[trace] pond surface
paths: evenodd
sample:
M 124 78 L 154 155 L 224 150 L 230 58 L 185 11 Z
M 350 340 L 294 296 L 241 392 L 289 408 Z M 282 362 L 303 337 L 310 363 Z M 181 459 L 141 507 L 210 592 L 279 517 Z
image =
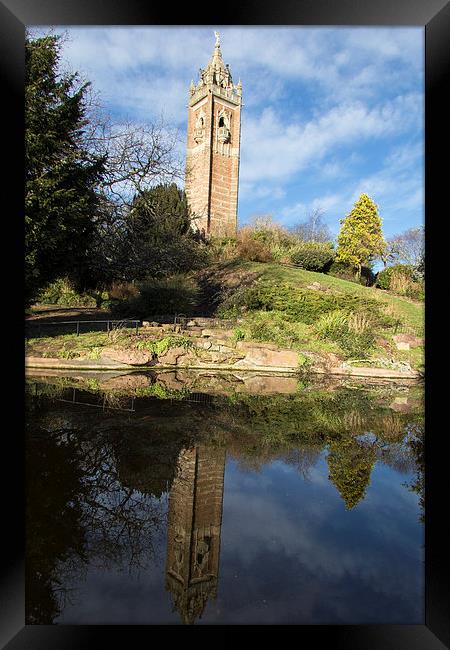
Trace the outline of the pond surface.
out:
M 418 387 L 369 386 L 343 382 L 332 386 L 291 380 L 291 392 L 273 392 L 273 378 L 259 378 L 259 394 L 228 389 L 210 392 L 170 391 L 153 378 L 149 392 L 130 387 L 114 392 L 93 384 L 43 377 L 27 379 L 27 510 L 26 617 L 29 624 L 424 624 L 423 435 L 422 389 Z

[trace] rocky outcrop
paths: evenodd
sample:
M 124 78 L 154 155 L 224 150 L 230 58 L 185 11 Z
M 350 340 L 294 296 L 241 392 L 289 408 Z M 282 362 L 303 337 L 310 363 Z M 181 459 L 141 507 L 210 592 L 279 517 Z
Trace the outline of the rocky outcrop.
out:
M 424 344 L 424 339 L 408 334 L 400 334 L 392 336 L 398 350 L 408 350 L 412 348 L 418 347 L 422 347 Z
M 44 368 L 94 368 L 106 370 L 117 368 L 123 369 L 137 367 L 145 367 L 175 369 L 200 369 L 242 371 L 245 373 L 253 370 L 257 372 L 271 371 L 286 374 L 300 371 L 304 371 L 325 375 L 343 375 L 374 378 L 419 379 L 422 375 L 414 370 L 404 361 L 395 362 L 389 359 L 375 359 L 367 360 L 363 367 L 355 367 L 362 361 L 351 361 L 343 362 L 337 355 L 330 352 L 305 350 L 281 349 L 274 344 L 241 340 L 236 342 L 235 338 L 227 335 L 233 333 L 210 327 L 206 336 L 187 336 L 183 333 L 179 336 L 169 336 L 161 329 L 157 338 L 152 336 L 157 331 L 152 331 L 149 341 L 155 342 L 154 349 L 158 348 L 157 341 L 173 345 L 157 354 L 148 350 L 121 347 L 113 345 L 103 348 L 100 359 L 73 359 L 69 360 L 27 357 L 27 367 Z M 398 335 L 396 343 L 415 346 L 420 345 L 424 340 L 408 335 Z M 371 363 L 376 363 L 377 367 L 365 367 Z
M 231 366 L 240 360 L 244 358 L 245 355 L 225 346 L 212 346 L 208 349 L 200 348 L 187 348 L 181 346 L 170 348 L 158 356 L 158 364 L 166 366 L 177 365 L 175 366 L 207 367 L 213 364 Z
M 125 364 L 133 366 L 141 366 L 154 364 L 153 355 L 151 352 L 143 350 L 129 349 L 114 347 L 107 347 L 102 350 L 102 358 L 108 359 Z
M 233 336 L 234 332 L 233 330 L 222 329 L 216 328 L 203 328 L 202 331 L 202 337 L 217 337 L 221 338 L 226 337 L 230 338 Z
M 158 355 L 158 363 L 161 365 L 188 365 L 195 357 L 194 351 L 183 346 L 177 346 L 175 347 L 169 348 Z
M 253 367 L 258 366 L 262 367 L 285 368 L 298 368 L 298 352 L 293 350 L 287 350 L 279 349 L 274 346 L 262 344 L 252 344 L 244 342 L 238 342 L 236 347 L 238 351 L 244 352 L 245 357 L 236 363 L 234 367 Z

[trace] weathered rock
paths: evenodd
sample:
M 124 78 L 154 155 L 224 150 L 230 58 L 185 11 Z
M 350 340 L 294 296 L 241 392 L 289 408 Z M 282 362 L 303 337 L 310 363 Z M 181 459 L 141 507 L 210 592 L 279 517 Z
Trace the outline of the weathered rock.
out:
M 308 289 L 319 290 L 323 289 L 322 285 L 318 282 L 313 282 L 312 284 L 308 285 L 307 286 Z
M 235 348 L 228 345 L 220 344 L 219 345 L 219 351 L 222 352 L 227 353 L 231 353 L 236 354 L 236 352 Z
M 352 367 L 345 364 L 341 365 L 340 369 L 330 370 L 330 372 L 337 372 L 348 375 L 364 377 L 378 378 L 418 379 L 421 375 L 416 371 L 407 369 L 403 370 L 384 368 L 362 367 Z
M 233 337 L 234 331 L 232 330 L 216 328 L 203 328 L 202 332 L 202 336 L 205 337 L 217 337 L 222 338 L 226 337 L 230 338 Z
M 196 336 L 201 336 L 203 331 L 201 327 L 193 326 L 189 325 L 189 323 L 188 322 L 187 329 L 187 334 Z
M 192 352 L 188 348 L 181 346 L 177 346 L 168 349 L 158 355 L 158 363 L 165 365 L 177 365 L 181 359 L 185 362 L 192 357 Z
M 205 350 L 199 351 L 197 358 L 197 363 L 200 368 L 205 364 L 209 365 L 209 364 L 213 363 L 225 365 L 230 366 L 243 359 L 244 355 L 237 353 L 233 350 L 229 351 Z
M 337 367 L 341 364 L 341 360 L 337 354 L 330 352 L 325 352 L 322 354 L 324 361 L 324 365 L 327 367 Z
M 166 388 L 170 390 L 180 390 L 184 388 L 189 386 L 192 382 L 192 377 L 188 376 L 184 376 L 178 371 L 168 371 L 160 373 L 156 377 L 156 381 L 162 385 Z
M 235 364 L 235 367 L 253 367 L 251 366 L 286 368 L 298 368 L 298 352 L 291 350 L 274 350 L 267 347 L 248 346 L 245 351 L 245 358 Z
M 144 321 L 141 331 L 142 332 L 146 334 L 154 335 L 160 337 L 164 335 L 164 331 L 161 326 L 150 324 L 146 325 L 144 324 L 148 321 Z
M 408 412 L 411 410 L 411 406 L 408 402 L 408 397 L 396 397 L 390 405 L 389 404 L 390 409 L 399 412 Z
M 408 350 L 412 348 L 423 346 L 424 342 L 423 338 L 420 338 L 413 335 L 407 334 L 400 334 L 392 336 L 398 350 Z
M 151 352 L 143 350 L 126 349 L 113 347 L 107 347 L 102 350 L 102 357 L 130 365 L 149 365 L 152 361 L 153 356 Z
M 200 338 L 196 344 L 197 348 L 205 350 L 223 352 L 234 352 L 235 348 L 230 345 L 230 341 L 227 339 L 223 339 L 207 338 L 204 340 Z
M 198 326 L 202 327 L 209 327 L 213 325 L 216 321 L 218 319 L 206 317 L 197 317 L 188 323 L 193 322 Z

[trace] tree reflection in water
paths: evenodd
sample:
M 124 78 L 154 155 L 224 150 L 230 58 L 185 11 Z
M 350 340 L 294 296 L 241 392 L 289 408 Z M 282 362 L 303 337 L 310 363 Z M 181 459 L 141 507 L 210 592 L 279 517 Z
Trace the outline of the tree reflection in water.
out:
M 152 561 L 161 560 L 162 550 L 154 545 L 160 531 L 164 529 L 166 517 L 165 502 L 154 498 L 142 489 L 137 489 L 122 479 L 119 472 L 124 467 L 118 463 L 113 446 L 98 435 L 84 440 L 77 431 L 62 429 L 50 432 L 34 428 L 27 441 L 27 530 L 26 615 L 27 623 L 50 624 L 60 614 L 71 595 L 70 584 L 81 581 L 87 565 L 108 569 L 113 566 L 120 566 L 137 573 L 145 570 Z

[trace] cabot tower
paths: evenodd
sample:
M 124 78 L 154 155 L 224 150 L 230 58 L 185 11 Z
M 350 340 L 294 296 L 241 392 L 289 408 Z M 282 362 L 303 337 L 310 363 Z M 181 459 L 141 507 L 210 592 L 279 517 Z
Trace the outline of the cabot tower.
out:
M 224 64 L 221 53 L 219 33 L 215 32 L 216 40 L 213 55 L 205 69 L 200 69 L 197 86 L 192 81 L 189 90 L 186 177 L 185 187 L 188 203 L 195 217 L 193 225 L 208 236 L 235 236 L 237 227 L 237 212 L 240 147 L 240 123 L 242 99 L 242 86 L 240 80 L 236 87 L 233 83 L 229 66 Z

